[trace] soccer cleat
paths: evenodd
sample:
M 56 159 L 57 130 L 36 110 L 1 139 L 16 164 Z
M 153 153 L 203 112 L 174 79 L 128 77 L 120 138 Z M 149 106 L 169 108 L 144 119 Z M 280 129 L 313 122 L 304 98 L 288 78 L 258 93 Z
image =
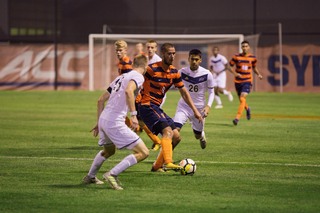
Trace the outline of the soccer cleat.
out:
M 205 149 L 206 147 L 206 138 L 204 135 L 200 140 L 200 145 L 202 149 Z
M 110 172 L 108 172 L 104 174 L 103 177 L 106 181 L 107 180 L 111 187 L 116 190 L 122 190 L 124 189 L 120 186 L 119 181 L 116 176 L 111 175 Z
M 236 126 L 238 124 L 239 120 L 238 119 L 234 119 L 233 122 L 234 125 Z
M 180 170 L 183 168 L 181 166 L 171 163 L 166 164 L 164 166 L 164 170 Z
M 217 105 L 216 104 L 215 109 L 222 109 L 223 107 L 223 105 Z
M 228 95 L 228 99 L 231 103 L 233 100 L 233 96 L 231 92 L 229 92 Z
M 151 149 L 152 151 L 156 151 L 160 149 L 160 144 L 153 144 L 152 148 Z
M 246 114 L 247 120 L 250 120 L 251 118 L 251 111 L 249 106 L 247 110 L 246 108 Z
M 99 185 L 104 184 L 104 182 L 100 180 L 96 177 L 94 177 L 92 178 L 87 175 L 83 178 L 82 183 L 85 184 L 95 184 Z

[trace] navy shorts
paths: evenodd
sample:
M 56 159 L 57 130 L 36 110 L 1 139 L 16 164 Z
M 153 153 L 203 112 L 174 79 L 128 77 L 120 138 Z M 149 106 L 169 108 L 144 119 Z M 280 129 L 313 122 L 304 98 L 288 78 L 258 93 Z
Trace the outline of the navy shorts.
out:
M 250 82 L 246 82 L 244 83 L 235 83 L 235 87 L 238 95 L 240 98 L 241 93 L 243 92 L 249 94 L 251 90 L 252 84 Z
M 173 119 L 168 116 L 160 107 L 154 104 L 149 105 L 139 105 L 139 113 L 140 117 L 148 128 L 156 135 L 163 132 L 162 131 L 163 129 L 169 126 L 173 129 L 177 128 L 175 127 Z

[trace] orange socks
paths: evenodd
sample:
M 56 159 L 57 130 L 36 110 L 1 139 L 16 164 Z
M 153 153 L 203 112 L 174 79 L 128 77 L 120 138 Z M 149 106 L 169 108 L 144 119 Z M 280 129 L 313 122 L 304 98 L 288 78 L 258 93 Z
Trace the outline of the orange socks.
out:
M 172 152 L 173 154 L 172 145 L 172 139 L 170 138 L 162 138 L 161 143 L 163 153 L 163 157 L 164 161 L 167 165 L 167 163 L 172 163 Z
M 161 141 L 158 136 L 154 135 L 145 124 L 142 128 L 143 128 L 143 129 L 149 137 L 153 142 L 155 144 L 161 144 Z
M 155 162 L 154 162 L 153 167 L 155 170 L 159 170 L 158 169 L 163 167 L 164 162 L 163 153 L 163 149 L 160 149 L 160 151 Z
M 162 167 L 164 162 L 165 163 L 168 164 L 168 163 L 172 163 L 172 152 L 173 154 L 172 145 L 172 139 L 168 138 L 162 138 L 161 143 L 162 148 L 159 154 L 155 163 L 154 164 L 154 168 L 158 168 L 157 169 Z
M 246 98 L 244 97 L 240 97 L 240 103 L 236 117 L 236 119 L 240 120 L 240 118 L 244 109 L 249 107 L 248 106 L 246 103 Z

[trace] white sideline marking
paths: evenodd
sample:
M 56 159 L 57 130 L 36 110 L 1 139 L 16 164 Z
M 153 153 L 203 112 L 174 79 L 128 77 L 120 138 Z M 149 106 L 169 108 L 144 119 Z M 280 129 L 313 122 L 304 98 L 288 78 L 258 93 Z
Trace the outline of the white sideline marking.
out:
M 320 165 L 314 164 L 305 164 L 285 163 L 278 163 L 258 162 L 227 162 L 209 161 L 197 161 L 197 163 L 212 164 L 228 164 L 247 165 L 266 165 L 277 166 L 296 167 L 320 167 Z M 35 157 L 15 156 L 0 156 L 0 158 L 7 159 L 36 159 L 51 160 L 49 159 L 56 160 L 70 160 L 87 161 L 91 161 L 94 159 L 90 158 L 75 158 L 55 157 Z M 114 162 L 118 162 L 122 159 L 111 159 L 107 161 Z M 155 161 L 150 160 L 146 160 L 143 162 L 149 162 L 151 163 Z
M 280 166 L 297 167 L 320 167 L 320 165 L 314 164 L 303 164 L 285 163 L 279 163 L 257 162 L 222 162 L 204 161 L 199 161 L 199 163 L 216 164 L 230 164 L 247 165 L 265 165 Z

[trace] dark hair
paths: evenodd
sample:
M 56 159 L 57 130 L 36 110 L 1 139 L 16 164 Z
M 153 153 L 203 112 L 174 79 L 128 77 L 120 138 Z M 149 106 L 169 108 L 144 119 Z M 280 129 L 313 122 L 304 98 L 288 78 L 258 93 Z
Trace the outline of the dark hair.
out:
M 248 41 L 246 40 L 245 40 L 241 42 L 241 46 L 243 44 L 247 44 L 250 45 Z
M 202 55 L 202 54 L 200 50 L 198 49 L 193 49 L 189 51 L 189 56 L 193 55 L 197 55 L 200 56 L 201 59 Z
M 174 47 L 174 45 L 170 43 L 164 43 L 161 47 L 161 52 L 164 53 L 166 52 L 168 48 L 170 48 Z

